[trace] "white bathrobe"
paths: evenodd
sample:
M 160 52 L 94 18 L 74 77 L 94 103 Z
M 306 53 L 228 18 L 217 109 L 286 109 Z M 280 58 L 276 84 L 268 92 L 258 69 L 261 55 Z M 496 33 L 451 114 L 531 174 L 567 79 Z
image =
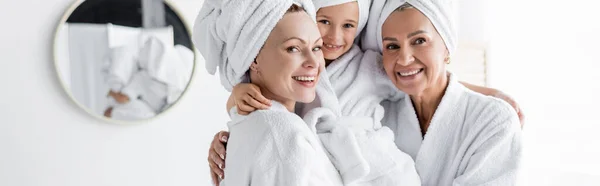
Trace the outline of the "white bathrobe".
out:
M 414 162 L 411 157 L 399 150 L 394 143 L 393 131 L 386 127 L 382 127 L 380 122 L 384 113 L 383 107 L 379 103 L 385 99 L 398 100 L 402 95 L 387 78 L 380 62 L 381 58 L 378 53 L 370 51 L 364 53 L 355 45 L 354 47 L 327 67 L 328 79 L 320 79 L 317 89 L 317 100 L 304 106 L 302 113 L 305 121 L 310 127 L 314 127 L 332 162 L 340 173 L 345 185 L 376 186 L 420 185 L 420 180 L 414 166 Z M 335 98 L 339 96 L 339 102 Z
M 309 185 L 316 186 L 337 186 L 342 184 L 339 174 L 328 158 L 316 135 L 298 115 L 288 111 L 282 104 L 272 100 L 272 107 L 267 110 L 261 110 L 253 112 L 247 116 L 237 115 L 236 108 L 232 108 L 231 113 L 232 120 L 228 124 L 230 135 L 227 146 L 226 168 L 224 170 L 225 176 L 220 185 L 227 186 L 255 185 L 260 186 L 291 186 L 300 185 L 305 186 Z
M 415 164 L 423 185 L 433 186 L 454 185 L 490 185 L 507 186 L 516 184 L 517 172 L 522 150 L 521 141 L 521 131 L 518 118 L 512 107 L 501 100 L 471 91 L 458 82 L 454 75 L 450 75 L 450 81 L 440 104 L 436 110 L 424 139 L 422 137 L 420 126 L 411 99 L 407 97 L 395 102 L 385 100 L 382 104 L 386 109 L 385 117 L 382 122 L 394 131 L 398 148 L 407 153 L 415 160 Z
M 327 68 L 327 72 L 329 76 L 329 80 L 337 96 L 343 116 L 368 116 L 373 118 L 377 124 L 383 117 L 384 112 L 383 108 L 379 103 L 384 100 L 398 100 L 405 94 L 398 90 L 386 75 L 381 62 L 382 60 L 381 55 L 377 52 L 369 50 L 363 52 L 359 47 L 355 45 L 345 54 L 330 64 Z M 382 125 L 376 125 L 372 128 L 380 128 Z

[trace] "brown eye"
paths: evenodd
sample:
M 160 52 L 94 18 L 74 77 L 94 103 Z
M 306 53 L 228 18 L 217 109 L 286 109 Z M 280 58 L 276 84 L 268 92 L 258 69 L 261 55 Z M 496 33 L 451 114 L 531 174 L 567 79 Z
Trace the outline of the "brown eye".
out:
M 344 24 L 343 27 L 346 28 L 354 28 L 355 26 L 351 24 Z
M 328 25 L 331 23 L 327 20 L 319 20 L 321 21 L 317 21 L 322 24 Z
M 419 38 L 415 40 L 414 44 L 418 45 L 422 44 L 426 42 L 426 40 L 422 38 Z
M 287 50 L 289 53 L 298 52 L 299 51 L 298 47 L 294 47 L 296 46 L 292 47 L 288 47 Z
M 384 47 L 388 50 L 393 50 L 398 49 L 401 47 L 395 44 L 389 44 Z

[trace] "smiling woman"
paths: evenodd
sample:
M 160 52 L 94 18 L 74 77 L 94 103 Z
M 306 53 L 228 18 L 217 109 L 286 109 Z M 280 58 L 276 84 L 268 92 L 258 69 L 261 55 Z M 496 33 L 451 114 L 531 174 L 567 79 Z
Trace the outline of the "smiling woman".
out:
M 220 67 L 221 76 L 223 85 L 228 89 L 232 86 L 247 80 L 259 86 L 266 98 L 272 100 L 273 106 L 269 109 L 254 112 L 247 116 L 239 115 L 234 107 L 230 113 L 232 121 L 228 123 L 230 134 L 227 151 L 226 169 L 223 174 L 217 175 L 213 174 L 213 180 L 221 179 L 221 185 L 343 185 L 340 176 L 328 157 L 320 142 L 304 121 L 293 112 L 296 102 L 308 103 L 314 101 L 316 85 L 321 81 L 328 80 L 319 78 L 325 64 L 321 50 L 322 40 L 314 21 L 314 12 L 312 3 L 307 0 L 292 1 L 272 0 L 257 2 L 260 0 L 246 0 L 233 3 L 224 3 L 219 0 L 207 0 L 200 13 L 194 31 L 195 42 L 206 59 L 209 72 L 213 72 L 211 67 Z M 226 38 L 219 38 L 215 32 L 227 28 Z M 249 40 L 243 48 L 226 46 Z M 211 167 L 223 167 L 222 162 L 217 165 L 211 161 Z M 260 31 L 249 34 L 243 31 L 256 29 Z M 269 12 L 268 18 L 264 19 L 262 12 Z M 239 11 L 247 11 L 251 15 L 239 14 Z M 248 19 L 243 22 L 238 19 Z
M 368 28 L 377 31 L 367 35 L 366 47 L 377 46 L 373 48 L 383 53 L 383 68 L 395 87 L 408 95 L 398 101 L 384 101 L 382 105 L 386 113 L 382 123 L 394 130 L 398 149 L 409 154 L 415 162 L 415 166 L 424 185 L 516 185 L 522 149 L 521 144 L 521 132 L 517 115 L 508 104 L 500 100 L 471 91 L 458 82 L 456 75 L 447 72 L 446 65 L 451 62 L 451 56 L 456 50 L 456 31 L 452 14 L 453 7 L 450 1 L 387 1 L 383 0 L 373 8 Z
M 284 17 L 272 31 L 255 60 L 250 67 L 250 81 L 261 88 L 263 95 L 267 98 L 275 100 L 280 102 L 287 106 L 292 113 L 295 102 L 310 103 L 315 97 L 315 86 L 318 81 L 319 75 L 324 65 L 323 56 L 321 50 L 323 42 L 318 32 L 314 33 L 309 31 L 315 31 L 305 29 L 306 25 L 296 23 L 302 21 L 310 23 L 311 19 L 307 16 L 298 16 L 298 14 L 289 14 Z M 304 11 L 297 8 L 292 8 L 287 12 L 292 13 Z

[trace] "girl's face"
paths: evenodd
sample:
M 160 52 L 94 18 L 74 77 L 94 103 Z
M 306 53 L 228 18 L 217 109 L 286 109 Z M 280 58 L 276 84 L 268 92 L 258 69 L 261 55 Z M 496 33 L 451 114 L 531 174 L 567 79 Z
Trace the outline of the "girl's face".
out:
M 317 13 L 317 24 L 324 42 L 323 53 L 326 60 L 335 60 L 348 51 L 352 47 L 357 31 L 359 16 L 359 9 L 357 1 L 343 4 L 320 8 Z

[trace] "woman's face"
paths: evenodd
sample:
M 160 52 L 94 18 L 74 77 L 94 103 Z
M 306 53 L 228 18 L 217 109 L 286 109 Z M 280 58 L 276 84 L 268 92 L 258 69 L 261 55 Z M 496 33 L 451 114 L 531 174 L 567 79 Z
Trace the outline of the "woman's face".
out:
M 396 86 L 397 88 L 410 95 L 415 96 L 421 95 L 425 91 L 441 83 L 445 82 L 446 68 L 445 63 L 448 59 L 448 52 L 444 42 L 428 18 L 415 8 L 409 8 L 401 11 L 395 11 L 387 18 L 382 27 L 383 55 L 383 62 L 385 70 L 388 76 Z
M 307 103 L 312 102 L 315 97 L 315 87 L 319 79 L 319 75 L 324 65 L 323 54 L 321 50 L 322 44 L 321 36 L 318 29 L 310 17 L 304 12 L 295 12 L 293 13 L 286 13 L 270 34 L 263 47 L 252 65 L 251 69 L 254 74 L 252 81 L 271 93 L 279 99 L 290 100 Z
M 325 59 L 331 60 L 335 60 L 345 53 L 352 47 L 357 31 L 359 16 L 359 11 L 357 2 L 351 2 L 343 4 L 321 8 L 317 11 L 317 24 L 323 39 L 324 46 L 323 51 Z

